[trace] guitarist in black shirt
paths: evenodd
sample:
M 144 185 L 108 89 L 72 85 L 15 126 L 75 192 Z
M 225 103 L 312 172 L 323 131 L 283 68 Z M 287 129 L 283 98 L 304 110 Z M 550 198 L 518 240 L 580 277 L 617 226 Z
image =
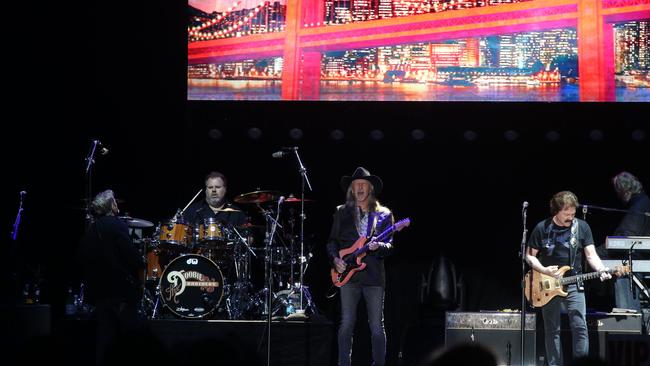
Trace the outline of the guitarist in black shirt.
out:
M 538 223 L 532 232 L 527 245 L 526 260 L 533 270 L 547 275 L 560 278 L 563 274 L 560 267 L 569 265 L 572 269 L 570 275 L 581 274 L 582 251 L 590 266 L 596 271 L 600 272 L 601 281 L 611 278 L 595 249 L 593 237 L 589 226 L 585 221 L 575 218 L 578 201 L 576 195 L 568 191 L 563 191 L 555 194 L 550 201 L 550 206 L 552 217 Z M 560 318 L 562 306 L 566 307 L 573 338 L 573 358 L 587 357 L 589 348 L 588 331 L 586 321 L 586 305 L 584 293 L 578 284 L 567 285 L 567 297 L 556 296 L 541 308 L 544 322 L 546 357 L 549 366 L 562 365 L 562 357 L 560 335 Z

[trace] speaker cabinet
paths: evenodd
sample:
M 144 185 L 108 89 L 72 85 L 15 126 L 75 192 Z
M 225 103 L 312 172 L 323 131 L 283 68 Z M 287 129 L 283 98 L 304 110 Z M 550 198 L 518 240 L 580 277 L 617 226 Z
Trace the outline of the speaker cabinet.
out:
M 521 313 L 483 312 L 476 313 L 466 312 L 446 312 L 445 345 L 447 347 L 461 344 L 474 343 L 481 345 L 492 351 L 496 357 L 498 365 L 519 365 L 521 358 Z M 525 345 L 524 365 L 529 366 L 535 365 L 536 353 L 536 333 L 535 328 L 536 318 L 535 314 L 526 314 Z
M 607 351 L 607 337 L 610 335 L 638 335 L 642 334 L 642 318 L 641 314 L 625 314 L 603 313 L 587 313 L 587 324 L 589 335 L 589 356 L 606 359 Z M 561 339 L 563 348 L 563 356 L 565 360 L 570 360 L 572 356 L 572 335 L 567 317 L 564 313 L 562 317 Z

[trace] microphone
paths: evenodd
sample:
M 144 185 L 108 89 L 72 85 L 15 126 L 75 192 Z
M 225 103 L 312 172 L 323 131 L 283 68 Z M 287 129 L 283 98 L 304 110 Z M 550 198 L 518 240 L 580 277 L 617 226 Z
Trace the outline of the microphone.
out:
M 298 150 L 298 147 L 282 147 L 280 150 L 272 154 L 272 157 L 275 158 L 282 158 L 291 154 L 291 152 Z
M 104 146 L 100 140 L 95 140 L 93 141 L 99 149 L 99 153 L 102 155 L 106 155 L 109 153 L 109 149 Z
M 522 209 L 526 209 L 527 208 L 529 204 L 528 201 L 524 201 L 522 205 Z
M 284 202 L 285 198 L 284 196 L 280 196 L 278 200 L 278 205 L 279 205 Z
M 24 196 L 28 193 L 25 191 L 20 191 L 19 193 L 22 198 Z

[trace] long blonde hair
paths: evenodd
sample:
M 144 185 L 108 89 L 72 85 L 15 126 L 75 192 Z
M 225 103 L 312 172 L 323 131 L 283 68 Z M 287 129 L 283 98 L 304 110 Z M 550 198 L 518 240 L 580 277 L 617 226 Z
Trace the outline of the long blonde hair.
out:
M 370 188 L 369 196 L 368 201 L 368 206 L 369 212 L 373 212 L 388 211 L 388 208 L 382 206 L 376 197 L 374 187 L 372 183 L 368 181 Z M 346 195 L 346 206 L 355 208 L 356 204 L 356 201 L 352 191 L 352 185 L 350 185 L 347 190 Z M 354 210 L 355 214 L 358 214 L 357 210 Z

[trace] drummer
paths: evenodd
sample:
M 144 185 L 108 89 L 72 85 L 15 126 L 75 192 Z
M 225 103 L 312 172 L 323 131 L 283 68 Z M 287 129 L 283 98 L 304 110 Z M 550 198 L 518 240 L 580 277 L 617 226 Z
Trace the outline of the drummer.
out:
M 212 218 L 227 224 L 234 226 L 243 226 L 246 222 L 246 216 L 241 210 L 226 199 L 227 187 L 227 178 L 221 173 L 216 171 L 212 171 L 205 177 L 205 199 L 196 202 L 186 209 L 183 215 L 184 220 L 193 225 L 203 222 L 203 220 Z

